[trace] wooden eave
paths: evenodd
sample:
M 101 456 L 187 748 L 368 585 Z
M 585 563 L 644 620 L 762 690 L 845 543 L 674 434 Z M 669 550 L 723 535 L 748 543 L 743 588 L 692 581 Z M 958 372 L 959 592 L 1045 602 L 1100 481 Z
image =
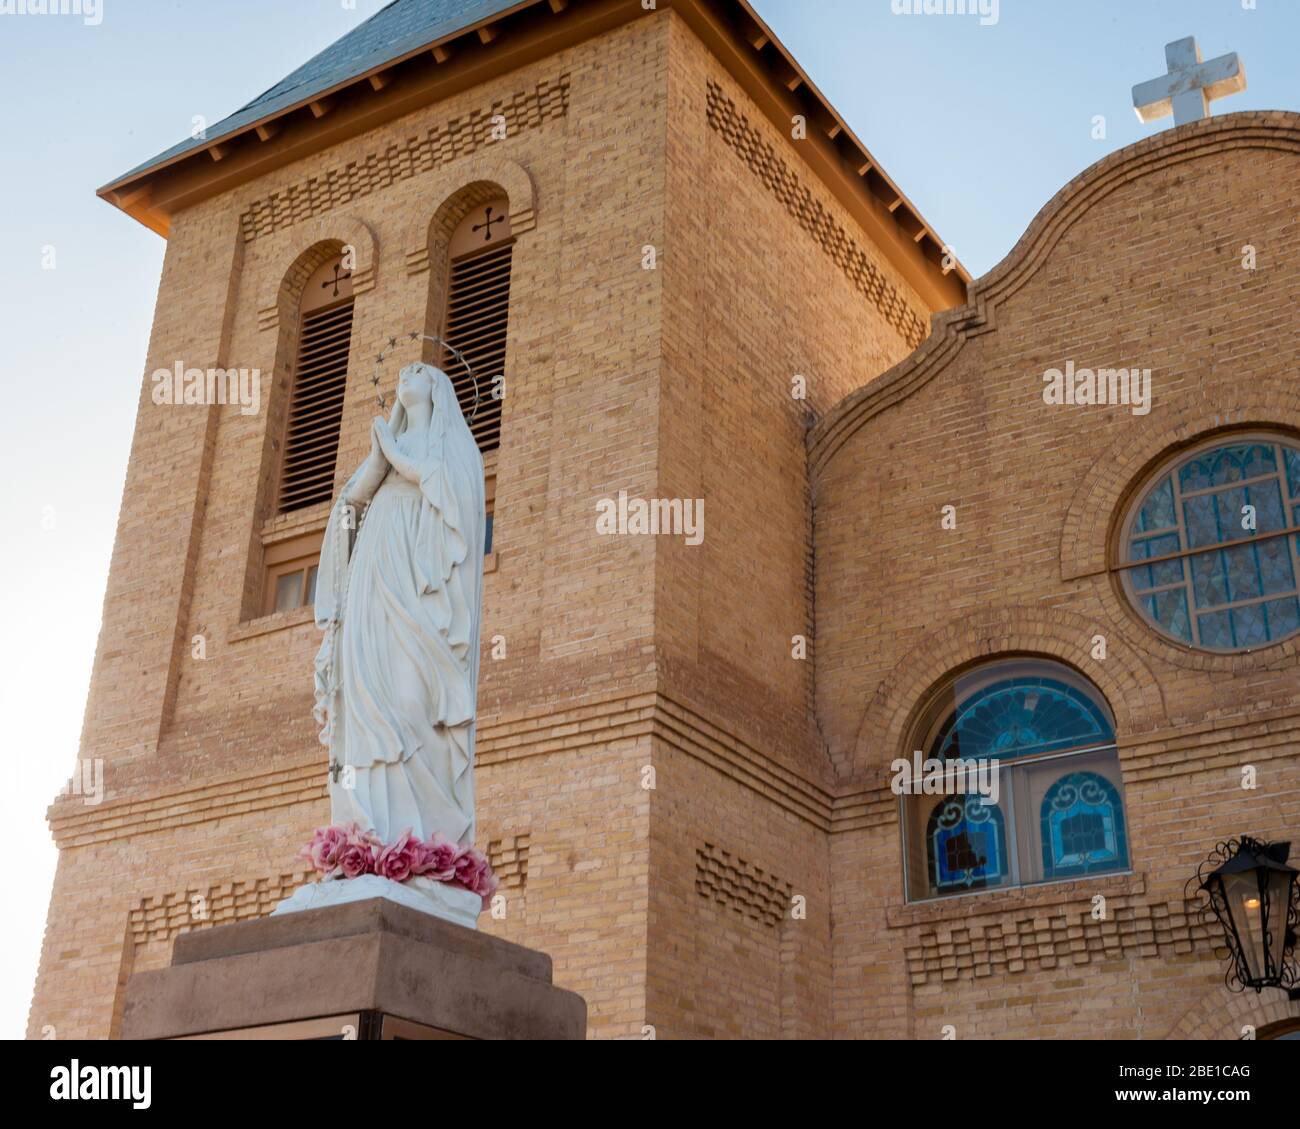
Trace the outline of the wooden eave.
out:
M 365 71 L 233 130 L 102 187 L 97 194 L 165 238 L 172 217 L 182 210 L 405 115 L 547 57 L 647 14 L 635 0 L 522 0 L 517 5 Z M 963 305 L 970 276 L 960 264 L 943 272 L 944 244 L 870 154 L 746 0 L 659 0 L 659 8 L 676 10 L 784 136 L 789 136 L 793 116 L 802 114 L 808 122 L 808 139 L 790 143 L 932 309 Z

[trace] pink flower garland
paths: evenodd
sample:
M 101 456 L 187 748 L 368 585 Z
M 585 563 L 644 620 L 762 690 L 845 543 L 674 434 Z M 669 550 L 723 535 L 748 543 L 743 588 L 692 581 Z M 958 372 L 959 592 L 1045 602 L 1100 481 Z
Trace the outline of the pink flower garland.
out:
M 408 831 L 395 843 L 386 847 L 373 831 L 362 831 L 357 823 L 317 829 L 311 842 L 298 853 L 327 879 L 351 879 L 370 874 L 402 883 L 415 876 L 459 886 L 477 894 L 486 902 L 498 888 L 499 883 L 484 855 L 471 847 L 461 847 L 436 832 L 428 842 L 416 838 Z

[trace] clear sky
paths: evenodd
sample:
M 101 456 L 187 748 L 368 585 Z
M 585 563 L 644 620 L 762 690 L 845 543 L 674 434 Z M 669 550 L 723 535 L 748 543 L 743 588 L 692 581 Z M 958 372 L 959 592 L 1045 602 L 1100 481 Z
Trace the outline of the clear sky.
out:
M 102 21 L 92 25 L 75 16 L 0 14 L 0 161 L 0 331 L 6 411 L 0 415 L 0 480 L 9 484 L 0 595 L 0 705 L 6 731 L 0 813 L 15 836 L 7 878 L 3 951 L 7 974 L 0 978 L 0 1037 L 18 1037 L 24 1029 L 56 858 L 43 813 L 74 763 L 163 252 L 162 240 L 95 198 L 95 188 L 188 135 L 196 114 L 215 122 L 273 84 L 301 62 L 383 6 L 381 0 L 102 0 Z M 1300 108 L 1300 1 L 1284 0 L 999 0 L 997 23 L 985 27 L 975 16 L 894 15 L 890 0 L 755 0 L 757 8 L 900 186 L 976 276 L 987 271 L 1009 251 L 1039 209 L 1063 184 L 1096 160 L 1169 124 L 1140 125 L 1131 108 L 1130 87 L 1164 72 L 1164 44 L 1194 33 L 1207 59 L 1235 49 L 1245 60 L 1250 89 L 1216 106 L 1218 111 Z M 1106 117 L 1106 138 L 1093 138 L 1096 115 Z

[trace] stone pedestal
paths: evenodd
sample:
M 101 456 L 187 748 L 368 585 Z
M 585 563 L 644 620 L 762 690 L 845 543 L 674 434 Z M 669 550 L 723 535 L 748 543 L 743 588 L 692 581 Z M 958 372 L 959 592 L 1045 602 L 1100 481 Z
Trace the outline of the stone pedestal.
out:
M 462 888 L 423 878 L 412 878 L 401 884 L 373 875 L 366 875 L 354 879 L 313 882 L 305 884 L 277 906 L 270 916 L 281 916 L 381 898 L 442 918 L 455 924 L 474 929 L 484 906 L 480 896 Z
M 134 974 L 127 987 L 122 1033 L 126 1039 L 165 1039 L 209 1036 L 275 1038 L 337 1038 L 370 1037 L 504 1039 L 582 1039 L 586 1031 L 586 1004 L 578 995 L 553 986 L 550 957 L 384 899 L 349 903 L 184 934 L 177 938 L 171 968 Z

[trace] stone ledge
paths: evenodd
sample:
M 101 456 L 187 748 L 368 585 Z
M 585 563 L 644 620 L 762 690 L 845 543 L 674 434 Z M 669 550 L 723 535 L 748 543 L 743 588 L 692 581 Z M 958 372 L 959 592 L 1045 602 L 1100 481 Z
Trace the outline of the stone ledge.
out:
M 958 928 L 978 919 L 1028 911 L 1035 913 L 1047 912 L 1089 900 L 1098 893 L 1108 898 L 1139 897 L 1146 893 L 1145 873 L 1123 872 L 998 890 L 982 891 L 919 902 L 890 906 L 886 911 L 887 928 L 894 929 L 955 923 Z
M 166 970 L 136 973 L 127 986 L 122 1032 L 127 1039 L 163 1039 L 240 1030 L 340 1014 L 376 1011 L 462 1037 L 477 1039 L 583 1039 L 586 1031 L 586 1004 L 578 995 L 552 985 L 550 957 L 395 904 L 371 901 L 195 932 L 178 937 L 173 965 Z

